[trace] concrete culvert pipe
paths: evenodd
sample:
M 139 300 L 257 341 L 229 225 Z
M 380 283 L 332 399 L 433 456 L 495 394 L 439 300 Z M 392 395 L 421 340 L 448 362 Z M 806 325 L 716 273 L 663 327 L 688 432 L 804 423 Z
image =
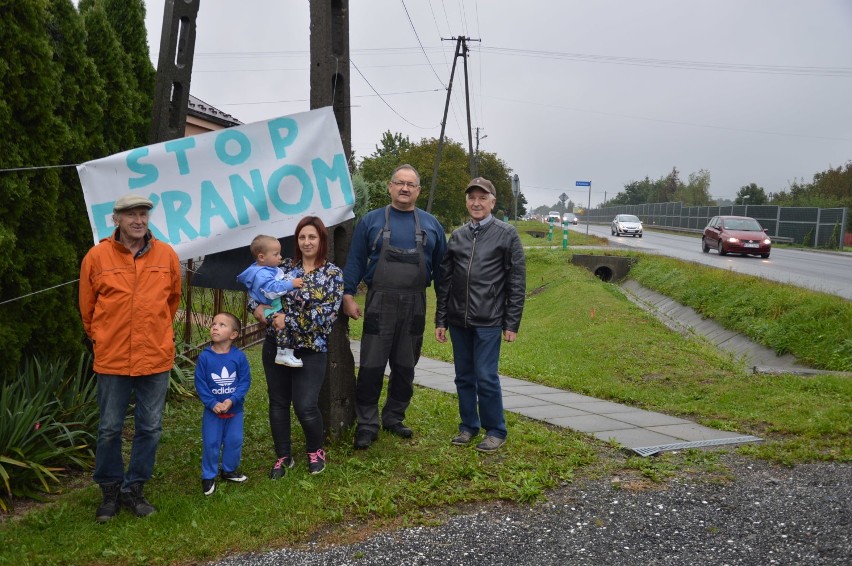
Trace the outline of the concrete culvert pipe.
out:
M 618 281 L 626 277 L 632 265 L 636 260 L 634 258 L 619 256 L 593 255 L 579 255 L 575 254 L 572 258 L 572 264 L 584 267 L 590 271 L 604 282 Z
M 607 266 L 601 266 L 594 270 L 594 275 L 603 281 L 608 282 L 612 280 L 613 274 L 612 269 Z

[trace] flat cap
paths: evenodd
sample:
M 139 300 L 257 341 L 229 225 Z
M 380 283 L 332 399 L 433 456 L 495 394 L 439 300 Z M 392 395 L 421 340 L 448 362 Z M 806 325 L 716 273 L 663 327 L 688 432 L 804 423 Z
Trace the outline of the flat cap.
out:
M 128 194 L 119 198 L 115 203 L 113 210 L 114 212 L 118 212 L 139 207 L 144 207 L 149 209 L 153 208 L 153 202 L 147 198 L 137 194 Z
M 496 190 L 491 182 L 491 181 L 481 177 L 477 177 L 470 181 L 465 190 L 466 193 L 473 188 L 480 188 L 488 192 L 496 198 Z

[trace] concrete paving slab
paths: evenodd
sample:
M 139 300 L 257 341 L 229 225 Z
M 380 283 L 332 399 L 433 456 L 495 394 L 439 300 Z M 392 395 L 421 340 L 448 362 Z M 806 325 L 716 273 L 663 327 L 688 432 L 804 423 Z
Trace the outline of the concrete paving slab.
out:
M 501 384 L 501 388 L 505 391 L 526 395 L 546 394 L 559 393 L 561 390 L 546 386 L 527 382 L 527 383 L 520 385 L 516 384 L 506 385 Z
M 507 376 L 499 375 L 501 386 L 503 388 L 514 386 L 519 386 L 530 385 L 530 382 Z
M 437 375 L 433 374 L 431 375 L 427 375 L 417 374 L 415 378 L 414 382 L 425 387 L 429 387 L 437 385 L 452 385 L 454 388 L 454 382 L 442 376 Z
M 439 360 L 434 360 L 427 358 L 421 358 L 418 362 L 416 369 L 434 369 L 438 368 L 442 369 L 446 369 L 447 363 Z
M 563 391 L 556 393 L 544 393 L 531 395 L 537 398 L 553 403 L 567 406 L 579 403 L 596 402 L 601 401 L 596 398 L 569 392 Z
M 649 430 L 681 439 L 687 441 L 696 441 L 738 437 L 745 435 L 736 432 L 716 430 L 693 423 L 687 424 L 677 424 L 645 427 Z
M 643 451 L 645 447 L 677 446 L 685 442 L 698 441 L 722 441 L 729 439 L 736 443 L 738 438 L 756 439 L 725 431 L 719 431 L 698 425 L 690 421 L 628 406 L 501 375 L 504 409 L 538 420 L 589 434 L 605 442 L 613 440 L 626 448 L 632 449 L 644 456 L 651 454 Z M 451 363 L 422 357 L 415 370 L 415 384 L 452 395 L 456 393 L 454 367 Z M 357 365 L 359 360 L 360 342 L 352 341 L 352 350 Z M 391 371 L 386 367 L 386 375 Z
M 548 404 L 530 407 L 521 407 L 513 410 L 513 411 L 533 419 L 543 421 L 549 422 L 548 419 L 559 417 L 582 416 L 587 416 L 592 414 L 588 412 L 560 405 Z
M 681 424 L 690 424 L 691 421 L 674 417 L 660 413 L 640 410 L 634 410 L 627 412 L 623 412 L 609 415 L 611 418 L 634 425 L 638 427 L 644 427 L 659 426 Z
M 508 409 L 512 410 L 520 408 L 528 407 L 545 406 L 549 404 L 548 402 L 531 396 L 513 394 L 503 395 L 503 403 L 504 409 Z
M 636 427 L 632 425 L 606 417 L 598 415 L 559 417 L 548 418 L 544 421 L 554 424 L 582 432 L 591 433 L 602 431 L 629 429 L 635 429 Z
M 569 404 L 570 407 L 580 409 L 588 412 L 605 415 L 612 415 L 618 413 L 623 413 L 636 411 L 635 407 L 610 402 L 597 400 L 593 402 L 584 402 L 573 404 Z M 612 417 L 618 419 L 618 415 Z
M 679 439 L 666 435 L 640 428 L 628 428 L 630 429 L 609 430 L 593 432 L 593 436 L 604 442 L 617 441 L 622 447 L 629 448 L 662 445 L 675 443 L 680 441 Z

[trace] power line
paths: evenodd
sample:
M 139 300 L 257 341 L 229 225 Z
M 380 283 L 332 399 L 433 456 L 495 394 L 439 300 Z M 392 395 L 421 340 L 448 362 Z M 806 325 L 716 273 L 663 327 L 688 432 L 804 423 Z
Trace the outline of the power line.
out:
M 430 68 L 435 76 L 443 87 L 447 87 L 446 86 L 438 75 L 431 63 L 420 39 L 416 29 L 414 25 L 409 12 L 405 4 L 405 0 L 401 0 L 401 2 L 407 17 L 410 25 L 420 47 L 428 63 Z
M 706 71 L 739 72 L 761 74 L 780 74 L 814 76 L 829 76 L 852 77 L 852 68 L 846 67 L 827 67 L 729 63 L 683 60 L 663 59 L 600 55 L 549 51 L 543 51 L 495 47 L 482 47 L 481 51 L 486 53 L 547 59 L 568 60 L 592 63 L 613 64 Z
M 580 53 L 535 50 L 501 47 L 480 47 L 479 51 L 488 54 L 584 62 L 588 63 L 609 64 L 706 71 L 736 72 L 760 74 L 784 74 L 798 76 L 852 77 L 852 67 L 795 66 L 789 65 L 729 63 L 721 62 L 616 56 Z M 257 52 L 218 52 L 196 53 L 196 58 L 247 58 L 309 56 L 309 51 L 259 51 Z M 439 47 L 426 48 L 421 45 L 419 49 L 415 47 L 382 47 L 351 50 L 350 54 L 363 55 L 371 54 L 404 55 L 421 51 L 425 53 L 444 50 Z
M 419 129 L 432 129 L 437 126 L 422 126 L 415 124 L 407 119 L 388 103 L 366 78 L 354 62 L 350 59 L 350 63 L 353 67 L 367 84 L 386 106 L 407 123 Z
M 310 99 L 290 99 L 286 100 L 257 101 L 243 102 L 225 102 L 211 103 L 212 106 L 234 106 L 251 105 L 270 104 L 287 103 L 306 102 Z M 445 89 L 437 88 L 433 89 L 416 90 L 376 94 L 350 95 L 350 98 L 370 98 L 378 96 L 388 96 L 408 94 L 428 93 L 439 92 Z
M 15 298 L 0 302 L 0 306 L 6 304 L 20 300 L 51 290 L 70 284 L 78 282 L 79 278 L 74 280 L 65 282 L 54 286 L 20 296 Z

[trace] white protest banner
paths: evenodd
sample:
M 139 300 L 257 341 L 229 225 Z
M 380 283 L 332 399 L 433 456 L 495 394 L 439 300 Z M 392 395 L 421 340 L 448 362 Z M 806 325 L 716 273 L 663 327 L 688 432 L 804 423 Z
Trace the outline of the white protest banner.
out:
M 109 236 L 114 229 L 112 209 L 117 198 L 130 192 L 149 198 L 154 203 L 148 226 L 155 237 L 172 245 L 182 260 L 248 245 L 257 234 L 266 234 L 277 237 L 291 236 L 299 220 L 306 215 L 318 215 L 328 227 L 353 218 L 354 193 L 333 110 L 327 107 L 311 111 L 146 146 L 82 164 L 77 167 L 95 242 Z

